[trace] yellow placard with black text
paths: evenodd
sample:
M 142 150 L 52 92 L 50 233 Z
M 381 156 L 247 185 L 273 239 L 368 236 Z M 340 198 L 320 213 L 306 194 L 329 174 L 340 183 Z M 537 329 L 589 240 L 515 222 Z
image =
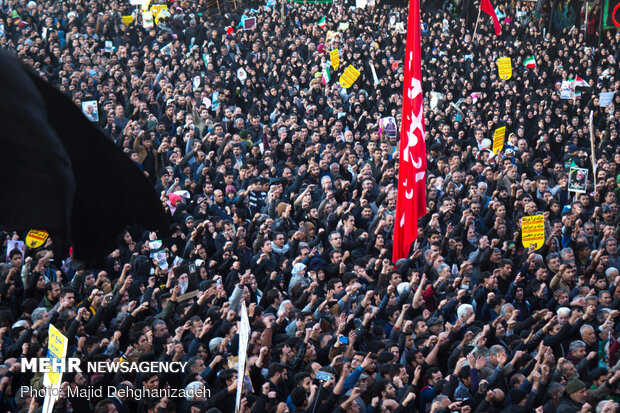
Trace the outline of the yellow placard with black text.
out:
M 529 216 L 525 216 L 521 218 L 521 225 L 522 243 L 525 248 L 529 248 L 532 244 L 535 249 L 539 249 L 544 244 L 545 238 L 545 230 L 544 215 Z
M 506 128 L 507 127 L 503 126 L 499 128 L 497 128 L 494 132 L 494 134 L 492 148 L 493 153 L 497 155 L 502 149 L 503 148 L 505 136 Z
M 330 51 L 330 58 L 331 66 L 336 70 L 338 70 L 340 63 L 339 57 L 339 53 L 338 49 L 333 49 L 335 50 Z
M 344 88 L 346 89 L 352 86 L 353 84 L 360 75 L 360 73 L 356 68 L 351 65 L 349 65 L 341 76 L 339 80 L 340 85 Z
M 43 385 L 47 390 L 45 397 L 42 412 L 47 413 L 51 413 L 55 403 L 58 398 L 59 391 L 61 387 L 62 377 L 63 373 L 59 370 L 58 371 L 46 372 L 43 377 Z M 47 358 L 51 359 L 55 359 L 60 362 L 66 357 L 68 342 L 67 337 L 63 335 L 60 331 L 51 324 L 50 323 L 48 333 L 48 345 Z M 57 363 L 58 367 L 60 370 L 60 363 Z
M 122 16 L 121 19 L 122 23 L 126 25 L 128 27 L 134 20 L 134 16 L 130 15 L 126 16 Z
M 509 57 L 505 57 L 503 58 L 499 58 L 497 61 L 498 70 L 498 74 L 501 79 L 506 80 L 510 79 L 512 76 L 512 71 L 511 58 Z
M 41 230 L 32 229 L 28 233 L 26 237 L 26 244 L 29 248 L 34 249 L 41 247 L 46 241 L 49 236 L 48 232 Z

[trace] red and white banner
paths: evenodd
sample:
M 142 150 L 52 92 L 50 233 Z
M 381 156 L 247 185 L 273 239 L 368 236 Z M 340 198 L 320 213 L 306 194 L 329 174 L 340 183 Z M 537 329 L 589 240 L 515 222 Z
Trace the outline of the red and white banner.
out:
M 403 104 L 399 162 L 399 178 L 396 211 L 394 226 L 393 255 L 393 262 L 408 256 L 411 244 L 417 237 L 418 225 L 418 219 L 426 214 L 425 173 L 427 167 L 426 150 L 424 138 L 425 133 L 421 67 L 420 8 L 420 0 L 412 0 L 409 7 L 406 46 L 403 98 Z

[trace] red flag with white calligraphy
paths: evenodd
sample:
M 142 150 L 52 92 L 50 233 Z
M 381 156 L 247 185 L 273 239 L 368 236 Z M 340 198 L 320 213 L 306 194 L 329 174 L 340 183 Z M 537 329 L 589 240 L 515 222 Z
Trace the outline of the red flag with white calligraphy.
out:
M 412 0 L 409 7 L 406 46 L 406 54 L 404 64 L 404 76 L 403 105 L 399 161 L 399 175 L 395 221 L 394 223 L 393 262 L 408 256 L 412 242 L 417 238 L 418 224 L 418 219 L 426 214 L 425 173 L 427 167 L 426 150 L 424 136 L 423 95 L 422 90 L 421 59 L 420 16 L 420 0 Z

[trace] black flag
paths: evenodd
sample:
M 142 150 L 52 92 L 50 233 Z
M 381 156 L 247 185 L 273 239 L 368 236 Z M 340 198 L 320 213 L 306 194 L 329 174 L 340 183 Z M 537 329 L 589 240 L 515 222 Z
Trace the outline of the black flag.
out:
M 156 193 L 138 167 L 97 128 L 90 123 L 72 101 L 22 65 L 16 58 L 6 52 L 0 52 L 0 116 L 3 126 L 0 130 L 0 140 L 3 156 L 0 162 L 0 190 L 3 195 L 0 204 L 0 227 L 9 230 L 45 229 L 55 239 L 73 246 L 75 259 L 83 261 L 86 266 L 97 266 L 116 246 L 116 238 L 127 225 L 138 224 L 148 229 L 167 231 L 169 220 Z

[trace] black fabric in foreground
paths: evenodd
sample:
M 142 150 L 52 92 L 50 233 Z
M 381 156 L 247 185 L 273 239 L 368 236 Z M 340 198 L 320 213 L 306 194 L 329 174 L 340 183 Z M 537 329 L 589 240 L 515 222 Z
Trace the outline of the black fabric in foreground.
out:
M 3 155 L 0 164 L 0 191 L 2 198 L 0 205 L 0 226 L 6 229 L 23 231 L 33 228 L 48 230 L 54 239 L 70 242 L 74 250 L 74 258 L 89 267 L 96 266 L 116 247 L 116 238 L 126 225 L 137 224 L 151 230 L 167 231 L 169 220 L 156 193 L 140 170 L 96 127 L 92 124 L 68 98 L 27 69 L 13 56 L 3 51 L 0 55 L 0 116 L 3 126 L 0 130 L 0 145 Z

